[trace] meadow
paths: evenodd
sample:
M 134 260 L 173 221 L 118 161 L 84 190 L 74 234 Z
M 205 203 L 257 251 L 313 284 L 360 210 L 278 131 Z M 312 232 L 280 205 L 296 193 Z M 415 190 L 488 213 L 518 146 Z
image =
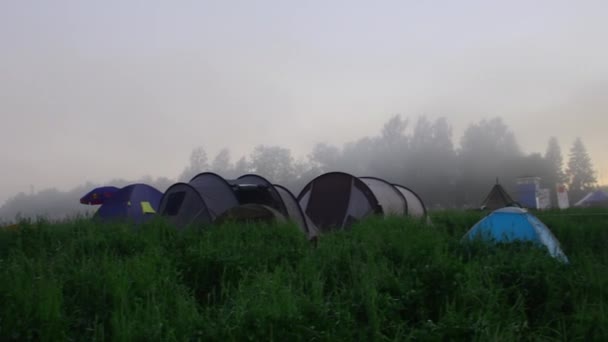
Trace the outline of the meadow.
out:
M 411 218 L 372 218 L 359 223 L 351 230 L 323 235 L 314 245 L 292 224 L 226 224 L 205 229 L 177 231 L 158 219 L 137 228 L 124 223 L 102 224 L 79 218 L 64 223 L 22 222 L 17 229 L 0 231 L 0 340 L 104 341 L 242 341 L 246 340 L 307 341 L 365 340 L 370 341 L 536 341 L 541 340 L 600 341 L 608 339 L 608 211 L 585 209 L 537 213 L 559 239 L 571 264 L 562 264 L 551 258 L 545 250 L 525 244 L 494 246 L 460 243 L 461 236 L 484 215 L 478 212 L 443 211 L 432 213 L 432 227 Z

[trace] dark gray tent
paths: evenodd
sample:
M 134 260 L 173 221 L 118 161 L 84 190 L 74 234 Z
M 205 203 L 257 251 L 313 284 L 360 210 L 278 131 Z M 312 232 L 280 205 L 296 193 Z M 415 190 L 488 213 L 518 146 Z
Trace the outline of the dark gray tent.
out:
M 267 222 L 265 223 L 274 222 L 282 222 L 286 221 L 286 217 L 277 210 L 266 205 L 250 203 L 237 206 L 227 210 L 216 219 L 215 222 L 221 224 L 227 221 L 242 222 Z
M 330 172 L 319 176 L 314 179 L 305 186 L 298 196 L 298 201 L 303 211 L 321 231 L 327 231 L 335 229 L 342 229 L 347 228 L 357 221 L 375 213 L 380 215 L 382 211 L 377 199 L 371 189 L 361 180 L 349 174 L 341 172 Z
M 485 210 L 491 210 L 493 211 L 502 208 L 512 206 L 519 206 L 511 197 L 499 183 L 496 183 L 488 194 L 483 202 L 480 207 L 480 209 Z
M 170 187 L 162 197 L 159 211 L 160 215 L 164 216 L 179 229 L 189 225 L 204 225 L 215 221 L 221 215 L 234 208 L 248 204 L 266 205 L 285 217 L 294 220 L 303 232 L 310 238 L 317 236 L 317 231 L 313 224 L 303 213 L 290 191 L 278 185 L 273 185 L 261 176 L 249 174 L 240 177 L 234 180 L 226 180 L 217 174 L 206 172 L 196 176 L 188 183 L 178 183 Z M 237 210 L 230 213 L 234 215 L 239 212 L 246 212 Z
M 178 228 L 182 228 L 191 225 L 198 225 L 211 223 L 218 216 L 228 209 L 240 204 L 230 184 L 219 175 L 207 172 L 196 176 L 188 183 L 177 183 L 168 188 L 161 200 L 158 212 Z
M 286 188 L 280 185 L 275 184 L 271 184 L 268 180 L 261 176 L 253 174 L 247 174 L 229 182 L 234 185 L 234 190 L 241 204 L 253 203 L 266 205 L 276 210 L 286 217 L 294 221 L 306 235 L 310 238 L 318 235 L 317 229 L 309 218 L 303 212 L 293 194 Z
M 308 238 L 311 239 L 319 235 L 318 229 L 312 221 L 303 211 L 294 195 L 286 188 L 280 185 L 274 184 L 274 187 L 281 197 L 288 213 L 287 217 L 291 219 L 306 233 Z
M 373 214 L 396 215 L 407 215 L 415 217 L 426 217 L 426 208 L 418 195 L 409 189 L 402 186 L 390 183 L 376 177 L 362 177 L 358 178 L 349 174 L 341 172 L 330 172 L 317 177 L 305 186 L 298 196 L 298 202 L 305 213 L 321 231 L 349 228 L 354 222 Z

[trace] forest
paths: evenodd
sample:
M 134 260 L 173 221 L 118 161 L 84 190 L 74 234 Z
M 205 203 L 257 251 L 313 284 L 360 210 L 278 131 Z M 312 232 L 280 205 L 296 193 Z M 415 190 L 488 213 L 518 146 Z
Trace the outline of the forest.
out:
M 500 116 L 470 124 L 457 140 L 453 135 L 453 127 L 445 116 L 430 120 L 426 115 L 412 119 L 397 114 L 388 120 L 377 134 L 336 146 L 321 142 L 313 146 L 305 158 L 295 158 L 290 149 L 280 146 L 257 145 L 249 155 L 234 158 L 229 148 L 222 149 L 215 155 L 208 155 L 204 145 L 194 148 L 180 175 L 176 177 L 144 177 L 130 180 L 109 176 L 106 184 L 84 183 L 66 192 L 51 187 L 37 192 L 16 194 L 0 207 L 0 222 L 22 217 L 43 217 L 54 219 L 89 213 L 92 209 L 78 203 L 78 199 L 89 190 L 100 185 L 111 185 L 119 187 L 132 183 L 147 183 L 163 191 L 173 183 L 188 180 L 199 172 L 208 171 L 215 172 L 228 179 L 247 173 L 258 173 L 272 182 L 288 187 L 296 196 L 304 185 L 320 174 L 330 171 L 344 171 L 359 176 L 374 176 L 407 186 L 420 194 L 429 209 L 460 208 L 477 208 L 493 185 L 498 181 L 515 196 L 515 182 L 518 176 L 540 176 L 542 187 L 551 189 L 553 196 L 556 184 L 566 184 L 572 204 L 598 185 L 592 161 L 581 138 L 577 138 L 564 153 L 558 140 L 555 136 L 547 136 L 547 143 L 540 152 L 526 153 L 516 139 L 516 135 Z

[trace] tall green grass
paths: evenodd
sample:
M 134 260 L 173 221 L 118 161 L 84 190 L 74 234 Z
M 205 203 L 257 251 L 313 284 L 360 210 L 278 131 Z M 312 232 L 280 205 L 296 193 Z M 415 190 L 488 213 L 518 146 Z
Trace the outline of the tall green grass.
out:
M 254 340 L 366 340 L 375 341 L 418 340 L 426 341 L 447 340 L 477 341 L 498 340 L 608 340 L 608 250 L 608 217 L 605 211 L 573 210 L 537 213 L 558 238 L 570 260 L 569 266 L 550 258 L 544 250 L 521 244 L 496 247 L 479 244 L 460 244 L 460 238 L 483 214 L 476 212 L 441 212 L 433 214 L 431 227 L 407 218 L 370 219 L 355 226 L 352 230 L 324 235 L 314 247 L 292 224 L 274 225 L 227 224 L 203 230 L 176 231 L 158 220 L 137 228 L 124 224 L 101 224 L 81 219 L 58 224 L 43 222 L 23 222 L 17 231 L 0 231 L 0 340 L 152 340 L 175 341 L 214 340 L 231 341 Z

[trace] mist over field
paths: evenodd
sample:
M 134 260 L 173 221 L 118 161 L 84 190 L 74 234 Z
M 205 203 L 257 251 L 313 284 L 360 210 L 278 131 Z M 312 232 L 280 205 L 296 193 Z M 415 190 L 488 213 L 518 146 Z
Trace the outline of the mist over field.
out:
M 7 220 L 18 214 L 60 216 L 92 209 L 79 204 L 77 199 L 97 184 L 122 186 L 134 181 L 152 184 L 161 190 L 200 171 L 215 171 L 228 178 L 254 171 L 296 192 L 319 173 L 334 170 L 381 177 L 416 189 L 431 207 L 476 207 L 497 179 L 511 190 L 516 177 L 530 174 L 543 177 L 543 186 L 553 188 L 557 180 L 571 186 L 573 199 L 595 187 L 608 184 L 605 129 L 607 125 L 608 49 L 602 42 L 608 30 L 604 17 L 608 4 L 598 1 L 557 1 L 488 3 L 483 1 L 429 2 L 388 1 L 372 4 L 354 1 L 290 3 L 278 1 L 134 2 L 111 1 L 95 4 L 67 0 L 36 4 L 11 0 L 0 2 L 0 114 L 0 163 L 0 218 Z M 590 177 L 582 184 L 572 184 L 572 174 L 568 175 L 570 152 L 578 137 L 590 159 Z M 554 146 L 549 153 L 550 137 L 555 137 L 563 164 L 558 168 Z

